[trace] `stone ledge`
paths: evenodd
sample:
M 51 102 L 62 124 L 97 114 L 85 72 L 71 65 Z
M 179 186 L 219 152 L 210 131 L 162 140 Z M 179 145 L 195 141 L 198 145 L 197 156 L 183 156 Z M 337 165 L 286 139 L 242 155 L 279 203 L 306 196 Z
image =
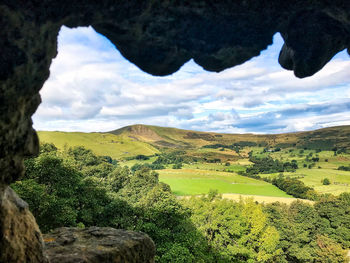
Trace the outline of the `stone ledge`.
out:
M 111 262 L 115 263 L 120 262 L 131 263 L 153 263 L 155 254 L 155 246 L 152 240 L 146 234 L 137 232 L 122 230 L 106 227 L 91 227 L 83 229 L 77 228 L 70 228 L 65 227 L 56 229 L 50 233 L 44 235 L 44 239 L 46 247 L 46 251 L 51 263 L 98 263 Z

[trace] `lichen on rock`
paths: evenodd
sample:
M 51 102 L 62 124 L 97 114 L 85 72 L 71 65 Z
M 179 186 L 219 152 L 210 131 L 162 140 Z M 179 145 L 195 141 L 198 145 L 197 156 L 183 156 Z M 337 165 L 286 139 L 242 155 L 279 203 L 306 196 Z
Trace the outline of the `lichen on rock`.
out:
M 98 263 L 105 262 L 144 263 L 154 263 L 155 246 L 152 240 L 145 234 L 131 231 L 119 230 L 107 227 L 90 227 L 85 229 L 64 227 L 55 230 L 52 232 L 44 235 L 46 247 L 46 251 L 51 263 Z

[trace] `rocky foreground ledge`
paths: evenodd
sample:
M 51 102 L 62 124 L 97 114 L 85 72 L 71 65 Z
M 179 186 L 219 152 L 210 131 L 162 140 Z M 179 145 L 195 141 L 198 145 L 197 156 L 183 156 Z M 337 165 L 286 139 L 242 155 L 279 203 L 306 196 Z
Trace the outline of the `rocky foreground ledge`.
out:
M 49 258 L 51 263 L 100 263 L 111 262 L 115 263 L 119 262 L 128 263 L 153 263 L 155 254 L 155 246 L 150 237 L 143 233 L 141 233 L 105 227 L 91 227 L 83 229 L 77 228 L 59 228 L 48 234 L 43 235 L 46 248 L 46 252 Z

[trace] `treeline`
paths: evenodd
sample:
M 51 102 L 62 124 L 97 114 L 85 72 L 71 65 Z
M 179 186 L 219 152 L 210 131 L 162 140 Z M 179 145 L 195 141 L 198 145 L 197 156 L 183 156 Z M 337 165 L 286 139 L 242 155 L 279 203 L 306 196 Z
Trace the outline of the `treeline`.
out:
M 293 178 L 285 177 L 281 175 L 276 178 L 272 179 L 271 183 L 292 196 L 297 198 L 313 200 L 317 200 L 320 198 L 319 197 L 316 191 L 312 188 L 307 186 L 301 181 L 297 179 Z
M 349 171 L 350 171 L 350 165 L 348 166 L 342 166 L 338 167 L 338 170 Z
M 242 148 L 247 147 L 252 147 L 257 146 L 257 143 L 253 142 L 245 141 L 239 141 L 241 142 L 234 143 L 230 145 L 221 144 L 217 143 L 217 144 L 206 145 L 202 146 L 202 148 L 217 149 L 221 148 L 220 149 L 222 150 L 227 149 L 233 150 L 237 153 L 239 153 Z
M 247 175 L 262 174 L 285 172 L 295 172 L 296 169 L 298 169 L 298 165 L 295 159 L 290 162 L 282 162 L 278 160 L 274 160 L 272 157 L 259 158 L 252 156 L 250 156 L 249 160 L 254 163 L 250 168 L 249 166 L 246 170 Z
M 186 156 L 186 152 L 184 151 L 171 151 L 173 152 L 164 153 L 160 154 L 157 158 L 153 163 L 154 164 L 160 164 L 164 165 L 180 163 L 187 162 L 189 162 L 191 158 L 188 156 Z
M 134 173 L 137 170 L 144 168 L 148 168 L 152 170 L 160 170 L 165 169 L 167 165 L 173 164 L 172 168 L 175 169 L 179 169 L 181 168 L 183 163 L 188 163 L 192 161 L 197 161 L 196 159 L 189 156 L 187 156 L 185 151 L 175 151 L 171 152 L 158 154 L 154 155 L 157 156 L 157 159 L 151 163 L 137 163 L 132 166 L 131 169 Z M 142 155 L 138 155 L 133 157 L 128 157 L 127 160 L 149 160 L 149 156 Z
M 248 147 L 252 147 L 257 146 L 257 143 L 248 141 L 239 141 L 241 142 L 234 143 L 230 145 L 220 144 L 214 144 L 202 146 L 202 148 L 210 148 L 214 149 L 223 148 L 232 149 L 232 150 L 236 147 L 242 147 L 240 148 Z
M 150 156 L 142 155 L 144 154 L 140 154 L 135 156 L 126 157 L 125 160 L 149 160 L 150 158 Z
M 152 170 L 161 170 L 167 168 L 163 165 L 158 163 L 157 164 L 153 163 L 143 163 L 145 164 L 139 163 L 134 164 L 131 168 L 131 169 L 134 173 L 137 170 L 139 170 L 143 168 L 148 168 Z

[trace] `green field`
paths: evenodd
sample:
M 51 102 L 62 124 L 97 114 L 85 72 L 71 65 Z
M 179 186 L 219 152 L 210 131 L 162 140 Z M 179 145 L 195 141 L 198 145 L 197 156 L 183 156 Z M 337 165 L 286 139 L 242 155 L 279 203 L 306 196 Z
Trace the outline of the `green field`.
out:
M 219 193 L 228 193 L 245 194 L 266 196 L 285 197 L 291 197 L 271 184 L 265 182 L 241 176 L 232 173 L 218 172 L 214 172 L 206 170 L 192 169 L 183 169 L 179 170 L 167 169 L 158 171 L 160 175 L 159 177 L 160 181 L 169 184 L 173 192 L 177 195 L 192 195 L 207 194 L 211 190 L 218 190 Z
M 339 195 L 343 192 L 350 192 L 350 171 L 343 171 L 331 169 L 319 169 L 315 168 L 313 169 L 300 169 L 296 172 L 305 175 L 301 180 L 307 185 L 313 187 L 317 192 L 322 193 L 331 193 L 335 195 Z M 321 180 L 324 178 L 328 178 L 332 184 L 329 185 L 322 185 Z

